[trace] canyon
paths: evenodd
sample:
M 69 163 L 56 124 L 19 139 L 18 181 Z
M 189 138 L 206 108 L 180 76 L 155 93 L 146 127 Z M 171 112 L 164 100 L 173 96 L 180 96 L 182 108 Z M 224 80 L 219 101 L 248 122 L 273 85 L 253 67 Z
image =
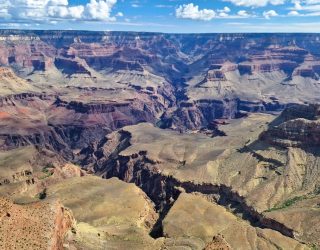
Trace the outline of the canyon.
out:
M 174 34 L 127 32 L 47 31 L 0 30 L 0 197 L 0 231 L 6 232 L 0 242 L 7 249 L 37 249 L 144 249 L 319 249 L 320 203 L 320 105 L 320 34 Z

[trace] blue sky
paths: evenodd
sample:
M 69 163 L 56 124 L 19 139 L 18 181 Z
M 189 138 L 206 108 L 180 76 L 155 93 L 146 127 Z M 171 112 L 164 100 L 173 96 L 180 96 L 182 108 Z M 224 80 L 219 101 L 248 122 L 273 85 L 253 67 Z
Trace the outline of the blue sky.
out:
M 43 29 L 62 29 L 101 30 L 105 31 L 112 30 L 140 31 L 179 33 L 218 32 L 320 32 L 320 0 L 168 0 L 164 1 L 156 0 L 0 0 L 0 28 Z

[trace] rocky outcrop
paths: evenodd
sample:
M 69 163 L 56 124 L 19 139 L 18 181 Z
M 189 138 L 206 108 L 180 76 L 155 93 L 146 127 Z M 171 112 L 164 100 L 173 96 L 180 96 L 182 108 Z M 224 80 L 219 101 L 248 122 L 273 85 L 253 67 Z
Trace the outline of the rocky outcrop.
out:
M 283 123 L 278 126 L 270 128 L 267 132 L 262 135 L 261 138 L 266 140 L 272 144 L 276 144 L 288 147 L 293 146 L 293 147 L 310 146 L 320 146 L 320 121 L 311 121 L 301 118 L 291 120 Z
M 124 126 L 136 124 L 142 122 L 148 122 L 155 123 L 168 104 L 162 98 L 154 99 L 149 95 L 157 95 L 142 93 L 134 97 L 120 101 L 111 101 L 87 102 L 84 100 L 70 100 L 52 95 L 26 93 L 22 94 L 11 95 L 0 98 L 0 114 L 2 118 L 0 125 L 2 129 L 0 133 L 1 140 L 0 147 L 3 151 L 31 145 L 57 152 L 69 160 L 73 159 L 74 155 L 73 150 L 85 148 L 93 142 L 97 142 L 108 133 Z M 88 90 L 78 90 L 86 92 Z M 167 93 L 163 91 L 164 95 Z
M 229 100 L 227 99 L 222 101 L 218 100 L 201 100 L 194 102 L 188 102 L 182 101 L 177 109 L 172 111 L 170 110 L 161 117 L 161 121 L 158 125 L 163 128 L 170 127 L 176 128 L 182 131 L 186 129 L 194 130 L 209 126 L 215 119 L 223 118 L 228 119 L 237 117 L 238 113 L 238 104 L 237 100 Z
M 67 58 L 63 58 L 57 57 L 59 58 L 56 58 L 54 63 L 56 67 L 60 70 L 65 74 L 69 75 L 78 74 L 84 74 L 89 76 L 90 78 L 91 74 L 91 73 L 88 66 L 85 61 L 80 59 L 76 60 Z
M 111 32 L 57 31 L 8 31 L 0 31 L 0 60 L 4 66 L 11 68 L 23 78 L 28 79 L 26 87 L 5 91 L 4 95 L 19 93 L 41 92 L 35 86 L 44 83 L 51 88 L 44 87 L 44 92 L 51 90 L 65 101 L 68 109 L 85 114 L 112 113 L 116 116 L 144 116 L 137 121 L 152 121 L 140 111 L 155 113 L 146 109 L 150 106 L 157 110 L 157 119 L 162 115 L 160 127 L 170 127 L 182 130 L 206 127 L 214 118 L 237 118 L 240 111 L 253 112 L 281 110 L 291 103 L 313 100 L 317 94 L 317 82 L 320 66 L 317 54 L 319 47 L 314 41 L 318 39 L 316 34 L 227 34 L 179 35 L 149 33 Z M 124 105 L 129 102 L 123 100 L 119 101 L 109 97 L 124 93 L 142 102 L 148 102 L 145 108 L 140 104 L 133 108 L 132 115 L 122 111 L 110 112 L 118 105 Z M 76 86 L 80 88 L 97 88 L 91 97 L 92 101 L 80 100 L 87 97 L 89 93 L 85 93 L 75 100 L 71 97 L 76 89 L 69 86 Z M 286 94 L 298 85 L 302 85 L 295 89 L 296 96 L 290 101 Z M 115 127 L 136 123 L 117 121 Z M 101 89 L 108 97 L 104 101 L 98 93 Z M 59 95 L 68 95 L 64 99 Z
M 27 81 L 24 79 L 17 76 L 11 68 L 7 67 L 0 67 L 0 86 L 1 90 L 0 93 L 0 97 L 2 96 L 18 94 L 29 92 L 38 92 L 38 90 Z
M 298 76 L 312 78 L 317 80 L 319 79 L 320 67 L 319 62 L 317 59 L 317 58 L 310 54 L 308 54 L 305 58 L 304 62 L 298 67 L 294 70 L 293 75 L 294 76 Z
M 148 234 L 155 223 L 158 217 L 153 204 L 145 194 L 137 187 L 133 184 L 123 182 L 116 178 L 105 180 L 99 177 L 87 175 L 82 177 L 70 178 L 48 186 L 47 191 L 47 200 L 54 197 L 59 198 L 64 205 L 71 209 L 77 222 L 73 230 L 73 234 L 68 234 L 66 247 L 80 249 L 105 249 L 110 247 L 115 248 L 123 247 L 126 249 L 148 249 L 152 246 L 159 250 L 154 241 Z
M 32 176 L 32 171 L 29 167 L 28 169 L 23 170 L 19 172 L 14 173 L 10 178 L 4 178 L 2 175 L 0 178 L 0 186 L 2 185 L 6 185 L 12 183 L 21 182 L 19 181 L 24 181 L 28 184 L 34 184 L 35 182 L 34 178 Z
M 6 65 L 15 65 L 18 67 L 23 68 L 29 71 L 42 71 L 47 70 L 52 66 L 54 61 L 53 56 L 58 52 L 55 48 L 43 42 L 36 36 L 33 37 L 21 35 L 17 36 L 1 37 L 0 56 L 2 62 Z
M 213 100 L 207 99 L 203 99 L 192 102 L 190 101 L 181 101 L 177 109 L 169 109 L 162 115 L 161 120 L 156 124 L 161 128 L 174 128 L 181 131 L 188 130 L 195 130 L 209 127 L 215 119 L 237 119 L 246 116 L 248 112 L 259 112 L 280 111 L 292 104 L 282 104 L 275 100 L 270 100 L 270 102 L 255 101 L 246 101 L 236 98 L 235 99 Z
M 225 74 L 225 73 L 235 71 L 238 69 L 238 65 L 227 61 L 222 64 L 213 64 L 211 65 L 209 70 L 205 79 L 205 81 L 225 81 L 227 80 Z
M 224 72 L 237 69 L 237 64 L 241 74 L 257 72 L 264 72 L 283 71 L 290 75 L 303 61 L 310 62 L 309 53 L 313 54 L 318 48 L 314 42 L 317 38 L 316 34 L 293 35 L 287 34 L 227 34 L 179 35 L 147 33 L 113 32 L 53 31 L 1 31 L 0 38 L 0 54 L 1 62 L 6 65 L 15 64 L 23 68 L 32 68 L 36 70 L 48 70 L 58 57 L 61 63 L 71 63 L 74 58 L 80 58 L 86 61 L 89 66 L 97 70 L 110 68 L 116 70 L 122 69 L 142 71 L 147 66 L 152 67 L 154 72 L 162 72 L 158 67 L 162 64 L 167 74 L 171 76 L 173 62 L 176 70 L 182 72 L 190 61 L 198 65 L 212 65 L 211 70 L 221 70 L 207 74 L 210 79 L 220 79 Z M 73 64 L 71 68 L 79 70 L 79 65 Z M 222 68 L 217 68 L 218 64 L 223 64 Z M 196 58 L 196 62 L 189 58 Z M 319 60 L 314 57 L 314 62 Z M 163 62 L 164 58 L 169 63 Z M 206 60 L 206 64 L 201 61 Z
M 164 232 L 166 236 L 176 238 L 180 236 L 195 237 L 202 239 L 206 243 L 211 245 L 211 249 L 265 249 L 294 248 L 303 248 L 307 249 L 307 247 L 290 238 L 284 236 L 278 233 L 268 229 L 255 228 L 245 223 L 227 210 L 221 206 L 207 200 L 202 196 L 196 193 L 192 194 L 188 194 L 182 193 L 171 209 L 163 222 L 164 226 Z M 186 226 L 186 221 L 188 221 L 191 226 Z M 211 236 L 214 235 L 213 241 Z M 214 247 L 216 243 L 216 248 Z
M 213 204 L 227 208 L 258 233 L 254 237 L 269 239 L 273 237 L 295 238 L 298 225 L 294 228 L 280 220 L 265 216 L 264 211 L 300 191 L 313 192 L 316 184 L 306 179 L 310 172 L 304 163 L 295 164 L 289 160 L 294 157 L 305 160 L 304 152 L 297 151 L 289 152 L 269 144 L 291 147 L 319 146 L 320 140 L 319 108 L 315 105 L 305 105 L 297 106 L 292 103 L 309 102 L 318 98 L 318 82 L 320 67 L 318 34 L 222 34 L 184 35 L 120 32 L 44 31 L 0 31 L 0 63 L 6 67 L 0 70 L 0 95 L 0 150 L 15 153 L 17 149 L 33 148 L 38 154 L 32 152 L 33 159 L 25 158 L 17 162 L 3 155 L 9 170 L 0 181 L 3 193 L 13 186 L 23 185 L 16 193 L 51 195 L 50 187 L 54 187 L 83 221 L 78 232 L 88 235 L 84 249 L 105 249 L 104 241 L 116 241 L 113 230 L 115 225 L 124 218 L 122 214 L 113 216 L 118 209 L 110 208 L 110 215 L 100 217 L 101 221 L 92 220 L 93 216 L 104 214 L 109 198 L 97 200 L 114 185 L 105 188 L 104 180 L 96 178 L 86 181 L 81 179 L 86 174 L 73 165 L 51 168 L 49 163 L 71 161 L 80 165 L 89 171 L 105 178 L 117 177 L 126 182 L 134 183 L 146 193 L 149 198 L 140 190 L 131 186 L 141 199 L 140 207 L 132 226 L 129 215 L 129 232 L 143 229 L 143 235 L 150 233 L 155 238 L 164 235 L 162 223 L 181 194 L 197 194 Z M 174 130 L 152 130 L 145 126 L 139 127 L 141 131 L 140 139 L 122 127 L 147 122 L 162 128 L 170 128 Z M 259 141 L 257 135 L 266 127 L 271 118 L 248 114 L 252 112 L 278 111 L 287 108 L 261 135 Z M 176 239 L 162 239 L 169 247 L 178 244 L 205 247 L 203 240 L 186 240 L 183 236 Z M 89 217 L 78 205 L 86 194 L 87 211 L 94 200 L 97 213 Z M 62 237 L 59 230 L 52 238 L 54 247 L 59 248 L 61 244 L 57 238 Z M 227 247 L 219 237 L 214 239 L 210 246 Z M 308 154 L 312 166 L 318 166 L 316 156 Z M 106 222 L 112 225 L 108 236 L 102 228 Z M 120 207 L 131 213 L 133 209 L 120 201 Z M 57 225 L 63 225 L 62 215 L 55 220 Z M 187 133 L 178 138 L 175 130 Z M 116 190 L 110 197 L 119 198 Z M 128 148 L 135 143 L 136 151 Z M 159 214 L 159 219 L 153 207 L 153 202 Z M 103 188 L 99 189 L 95 184 L 99 182 Z M 95 228 L 96 223 L 102 225 L 100 229 Z M 316 231 L 310 242 L 318 236 Z M 106 202 L 101 210 L 100 202 Z M 232 118 L 243 118 L 233 122 Z M 133 198 L 122 196 L 123 200 Z M 216 234 L 210 235 L 208 242 Z M 11 161 L 16 164 L 12 169 Z M 77 197 L 74 203 L 69 201 Z
M 0 98 L 0 107 L 16 106 L 15 102 L 18 101 L 26 102 L 27 103 L 29 101 L 33 101 L 35 97 L 41 100 L 49 100 L 53 97 L 51 95 L 51 97 L 45 94 L 33 93 L 22 93 L 20 94 L 16 94 L 8 95 L 1 97 Z
M 278 145 L 286 147 L 305 147 L 320 146 L 320 136 L 319 105 L 295 105 L 283 111 L 281 115 L 270 124 L 269 129 L 261 134 L 260 138 L 272 144 Z
M 304 49 L 297 46 L 271 47 L 271 46 L 264 51 L 256 54 L 252 55 L 247 62 L 243 62 L 239 64 L 239 70 L 241 74 L 245 74 L 262 73 L 269 72 L 282 71 L 288 74 L 292 74 L 294 69 L 298 67 L 299 64 L 308 53 L 308 51 Z
M 74 222 L 74 221 L 71 211 L 64 207 L 57 201 L 43 201 L 32 204 L 24 205 L 18 205 L 13 203 L 9 200 L 1 197 L 0 202 L 0 248 L 11 250 L 16 249 L 50 249 L 54 250 L 59 249 L 63 249 L 64 238 L 68 230 L 70 230 Z
M 211 242 L 206 245 L 204 250 L 227 250 L 231 249 L 231 248 L 227 242 L 225 240 L 223 236 L 224 235 L 217 234 L 219 235 L 214 236 Z
M 155 226 L 153 230 L 152 235 L 156 237 L 162 235 L 162 226 L 161 221 L 182 192 L 191 193 L 198 193 L 212 197 L 219 204 L 226 207 L 231 206 L 236 208 L 238 214 L 239 214 L 254 226 L 271 229 L 280 232 L 284 235 L 290 237 L 294 237 L 293 230 L 274 220 L 267 218 L 246 203 L 244 198 L 230 187 L 222 184 L 198 183 L 194 183 L 190 181 L 182 181 L 172 176 L 165 175 L 157 166 L 157 162 L 149 158 L 146 151 L 141 151 L 128 156 L 121 155 L 121 151 L 130 146 L 130 133 L 122 131 L 121 136 L 114 134 L 112 138 L 105 140 L 99 144 L 99 148 L 92 155 L 90 160 L 86 159 L 87 164 L 87 168 L 92 170 L 97 174 L 105 178 L 117 177 L 120 179 L 130 183 L 132 182 L 142 189 L 155 204 L 157 209 L 160 213 L 160 221 Z M 114 151 L 110 152 L 111 147 Z M 94 158 L 99 156 L 98 160 Z

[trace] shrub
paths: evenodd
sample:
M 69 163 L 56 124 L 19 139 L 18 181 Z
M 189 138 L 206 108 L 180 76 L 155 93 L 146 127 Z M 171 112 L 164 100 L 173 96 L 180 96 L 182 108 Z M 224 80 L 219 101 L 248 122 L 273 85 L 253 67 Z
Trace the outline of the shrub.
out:
M 293 198 L 287 200 L 282 204 L 279 206 L 274 207 L 265 211 L 265 212 L 269 212 L 278 210 L 283 209 L 289 207 L 293 205 L 297 202 L 307 198 L 305 195 L 303 196 L 297 196 Z
M 39 199 L 41 200 L 45 199 L 47 195 L 47 191 L 45 187 L 43 190 L 43 191 L 38 194 Z

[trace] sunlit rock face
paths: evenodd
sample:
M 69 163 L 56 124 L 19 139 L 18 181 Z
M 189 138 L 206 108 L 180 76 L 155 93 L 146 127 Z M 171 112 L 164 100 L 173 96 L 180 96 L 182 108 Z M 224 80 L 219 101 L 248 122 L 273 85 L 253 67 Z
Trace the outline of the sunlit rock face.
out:
M 319 102 L 320 36 L 316 34 L 175 34 L 120 32 L 47 31 L 20 31 L 0 30 L 0 195 L 11 199 L 0 199 L 0 231 L 9 236 L 0 243 L 21 249 L 25 243 L 50 249 L 226 249 L 305 249 L 319 245 L 319 213 L 320 161 L 318 148 L 320 143 L 319 106 L 313 103 Z
M 68 87 L 89 88 L 101 88 L 116 91 L 126 92 L 132 90 L 149 94 L 154 101 L 162 99 L 167 103 L 163 106 L 171 107 L 165 114 L 167 120 L 181 115 L 189 124 L 188 129 L 211 123 L 212 117 L 219 118 L 226 116 L 235 117 L 238 111 L 280 110 L 290 103 L 313 102 L 318 100 L 319 88 L 320 61 L 317 52 L 320 47 L 318 34 L 216 34 L 180 35 L 153 33 L 63 31 L 0 31 L 0 65 L 13 69 L 17 75 L 29 81 L 30 87 L 45 85 L 44 89 L 32 89 L 36 91 L 47 90 L 48 85 L 53 89 Z M 215 108 L 222 110 L 211 115 L 196 103 L 216 101 Z M 191 113 L 195 109 L 199 114 L 195 118 L 183 113 Z M 178 122 L 174 122 L 170 125 L 182 127 Z M 189 107 L 183 105 L 187 100 Z

